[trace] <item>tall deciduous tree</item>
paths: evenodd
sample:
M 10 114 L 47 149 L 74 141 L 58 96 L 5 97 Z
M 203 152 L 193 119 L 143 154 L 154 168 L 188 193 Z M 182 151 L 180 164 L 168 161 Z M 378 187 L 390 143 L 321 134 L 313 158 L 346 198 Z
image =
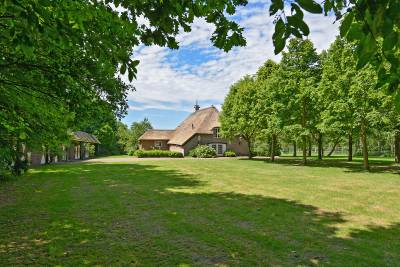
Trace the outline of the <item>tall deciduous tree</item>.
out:
M 289 42 L 288 51 L 283 53 L 281 62 L 282 74 L 281 79 L 285 80 L 286 85 L 283 89 L 286 95 L 292 96 L 287 99 L 287 107 L 291 114 L 286 116 L 291 119 L 287 126 L 293 129 L 295 128 L 300 130 L 302 148 L 303 152 L 303 163 L 306 164 L 308 143 L 315 123 L 313 119 L 315 116 L 315 104 L 313 101 L 315 98 L 315 90 L 320 78 L 321 69 L 319 56 L 310 40 L 293 39 Z
M 283 81 L 281 78 L 281 70 L 279 64 L 278 64 L 271 60 L 267 60 L 261 68 L 257 72 L 257 100 L 256 105 L 257 111 L 255 115 L 260 128 L 262 137 L 268 136 L 268 140 L 270 141 L 269 148 L 271 161 L 274 162 L 276 154 L 276 148 L 278 147 L 279 137 L 282 133 L 284 124 L 286 120 L 285 114 L 286 116 L 285 104 L 287 97 L 285 93 Z
M 221 133 L 224 137 L 231 138 L 242 137 L 247 143 L 249 151 L 249 158 L 252 158 L 252 146 L 255 139 L 260 130 L 257 119 L 257 109 L 255 104 L 257 101 L 257 89 L 256 80 L 252 77 L 246 76 L 231 86 L 230 90 L 224 101 L 220 118 L 221 126 Z
M 322 93 L 322 98 L 324 102 L 325 108 L 322 114 L 322 120 L 320 126 L 321 130 L 339 140 L 343 137 L 347 138 L 348 142 L 348 160 L 351 161 L 353 153 L 353 144 L 354 138 L 358 133 L 358 129 L 354 115 L 355 107 L 349 99 L 349 94 L 353 80 L 357 72 L 356 67 L 356 59 L 354 58 L 352 45 L 341 38 L 337 38 L 327 51 L 326 56 L 323 61 L 323 70 L 322 79 L 319 88 Z

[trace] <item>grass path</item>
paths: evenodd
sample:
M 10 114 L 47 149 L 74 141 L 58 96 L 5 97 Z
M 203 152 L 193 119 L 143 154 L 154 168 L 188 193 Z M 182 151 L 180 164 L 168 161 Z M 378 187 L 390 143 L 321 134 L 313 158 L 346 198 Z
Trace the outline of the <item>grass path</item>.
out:
M 372 173 L 362 172 L 359 162 L 349 163 L 336 160 L 320 162 L 314 161 L 308 166 L 300 166 L 297 160 L 281 159 L 274 164 L 258 160 L 154 160 L 127 162 L 54 165 L 33 169 L 27 176 L 0 182 L 0 266 L 45 265 L 77 266 L 81 265 L 184 266 L 400 266 L 400 178 L 397 166 L 389 166 L 389 162 L 375 161 Z

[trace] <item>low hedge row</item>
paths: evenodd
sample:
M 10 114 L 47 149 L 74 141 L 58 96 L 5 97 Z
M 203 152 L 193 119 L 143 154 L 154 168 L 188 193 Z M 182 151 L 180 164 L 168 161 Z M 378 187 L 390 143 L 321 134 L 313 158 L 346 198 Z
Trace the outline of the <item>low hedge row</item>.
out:
M 230 150 L 224 152 L 224 157 L 236 157 L 236 153 L 233 151 L 228 151 Z
M 166 150 L 136 150 L 135 155 L 136 156 L 139 158 L 147 158 L 160 157 L 179 158 L 183 158 L 183 154 L 179 152 L 172 151 Z

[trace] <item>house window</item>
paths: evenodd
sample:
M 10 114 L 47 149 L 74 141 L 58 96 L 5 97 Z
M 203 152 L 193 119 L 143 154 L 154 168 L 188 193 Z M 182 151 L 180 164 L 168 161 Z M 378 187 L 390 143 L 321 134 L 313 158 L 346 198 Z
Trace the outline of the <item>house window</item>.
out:
M 155 143 L 154 147 L 157 149 L 161 149 L 162 147 L 162 142 L 160 141 L 155 141 Z
M 214 128 L 213 129 L 213 134 L 215 138 L 220 138 L 220 128 L 218 127 Z
M 223 150 L 223 145 L 222 144 L 218 144 L 217 147 L 217 154 L 219 155 L 223 155 L 224 151 Z
M 217 156 L 223 156 L 223 155 L 226 150 L 226 144 L 218 143 L 212 143 L 208 145 L 210 146 L 209 147 L 213 148 L 216 152 Z

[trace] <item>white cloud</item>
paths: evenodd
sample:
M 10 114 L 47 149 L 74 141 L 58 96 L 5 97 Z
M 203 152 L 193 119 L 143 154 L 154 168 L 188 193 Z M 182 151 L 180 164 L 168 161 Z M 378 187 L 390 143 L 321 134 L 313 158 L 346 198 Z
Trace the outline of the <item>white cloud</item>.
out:
M 142 110 L 152 108 L 190 111 L 196 99 L 203 105 L 221 105 L 230 85 L 247 74 L 252 74 L 269 58 L 276 60 L 280 58 L 273 53 L 272 37 L 274 26 L 272 22 L 273 18 L 269 17 L 266 5 L 254 5 L 250 7 L 239 8 L 235 17 L 243 28 L 244 26 L 247 43 L 247 47 L 238 47 L 227 53 L 212 47 L 210 38 L 214 28 L 202 20 L 196 19 L 192 27 L 192 32 L 179 34 L 178 38 L 181 48 L 187 52 L 183 54 L 179 51 L 172 51 L 167 48 L 152 46 L 148 47 L 140 46 L 134 52 L 134 57 L 140 60 L 137 80 L 133 82 L 137 90 L 130 94 L 128 99 L 137 103 L 130 108 L 134 110 Z M 305 18 L 311 29 L 310 39 L 314 42 L 315 46 L 319 51 L 328 48 L 337 34 L 337 25 L 333 24 L 331 18 L 320 15 L 305 14 Z M 186 54 L 190 54 L 187 59 L 181 57 Z M 199 60 L 195 64 L 190 60 Z

